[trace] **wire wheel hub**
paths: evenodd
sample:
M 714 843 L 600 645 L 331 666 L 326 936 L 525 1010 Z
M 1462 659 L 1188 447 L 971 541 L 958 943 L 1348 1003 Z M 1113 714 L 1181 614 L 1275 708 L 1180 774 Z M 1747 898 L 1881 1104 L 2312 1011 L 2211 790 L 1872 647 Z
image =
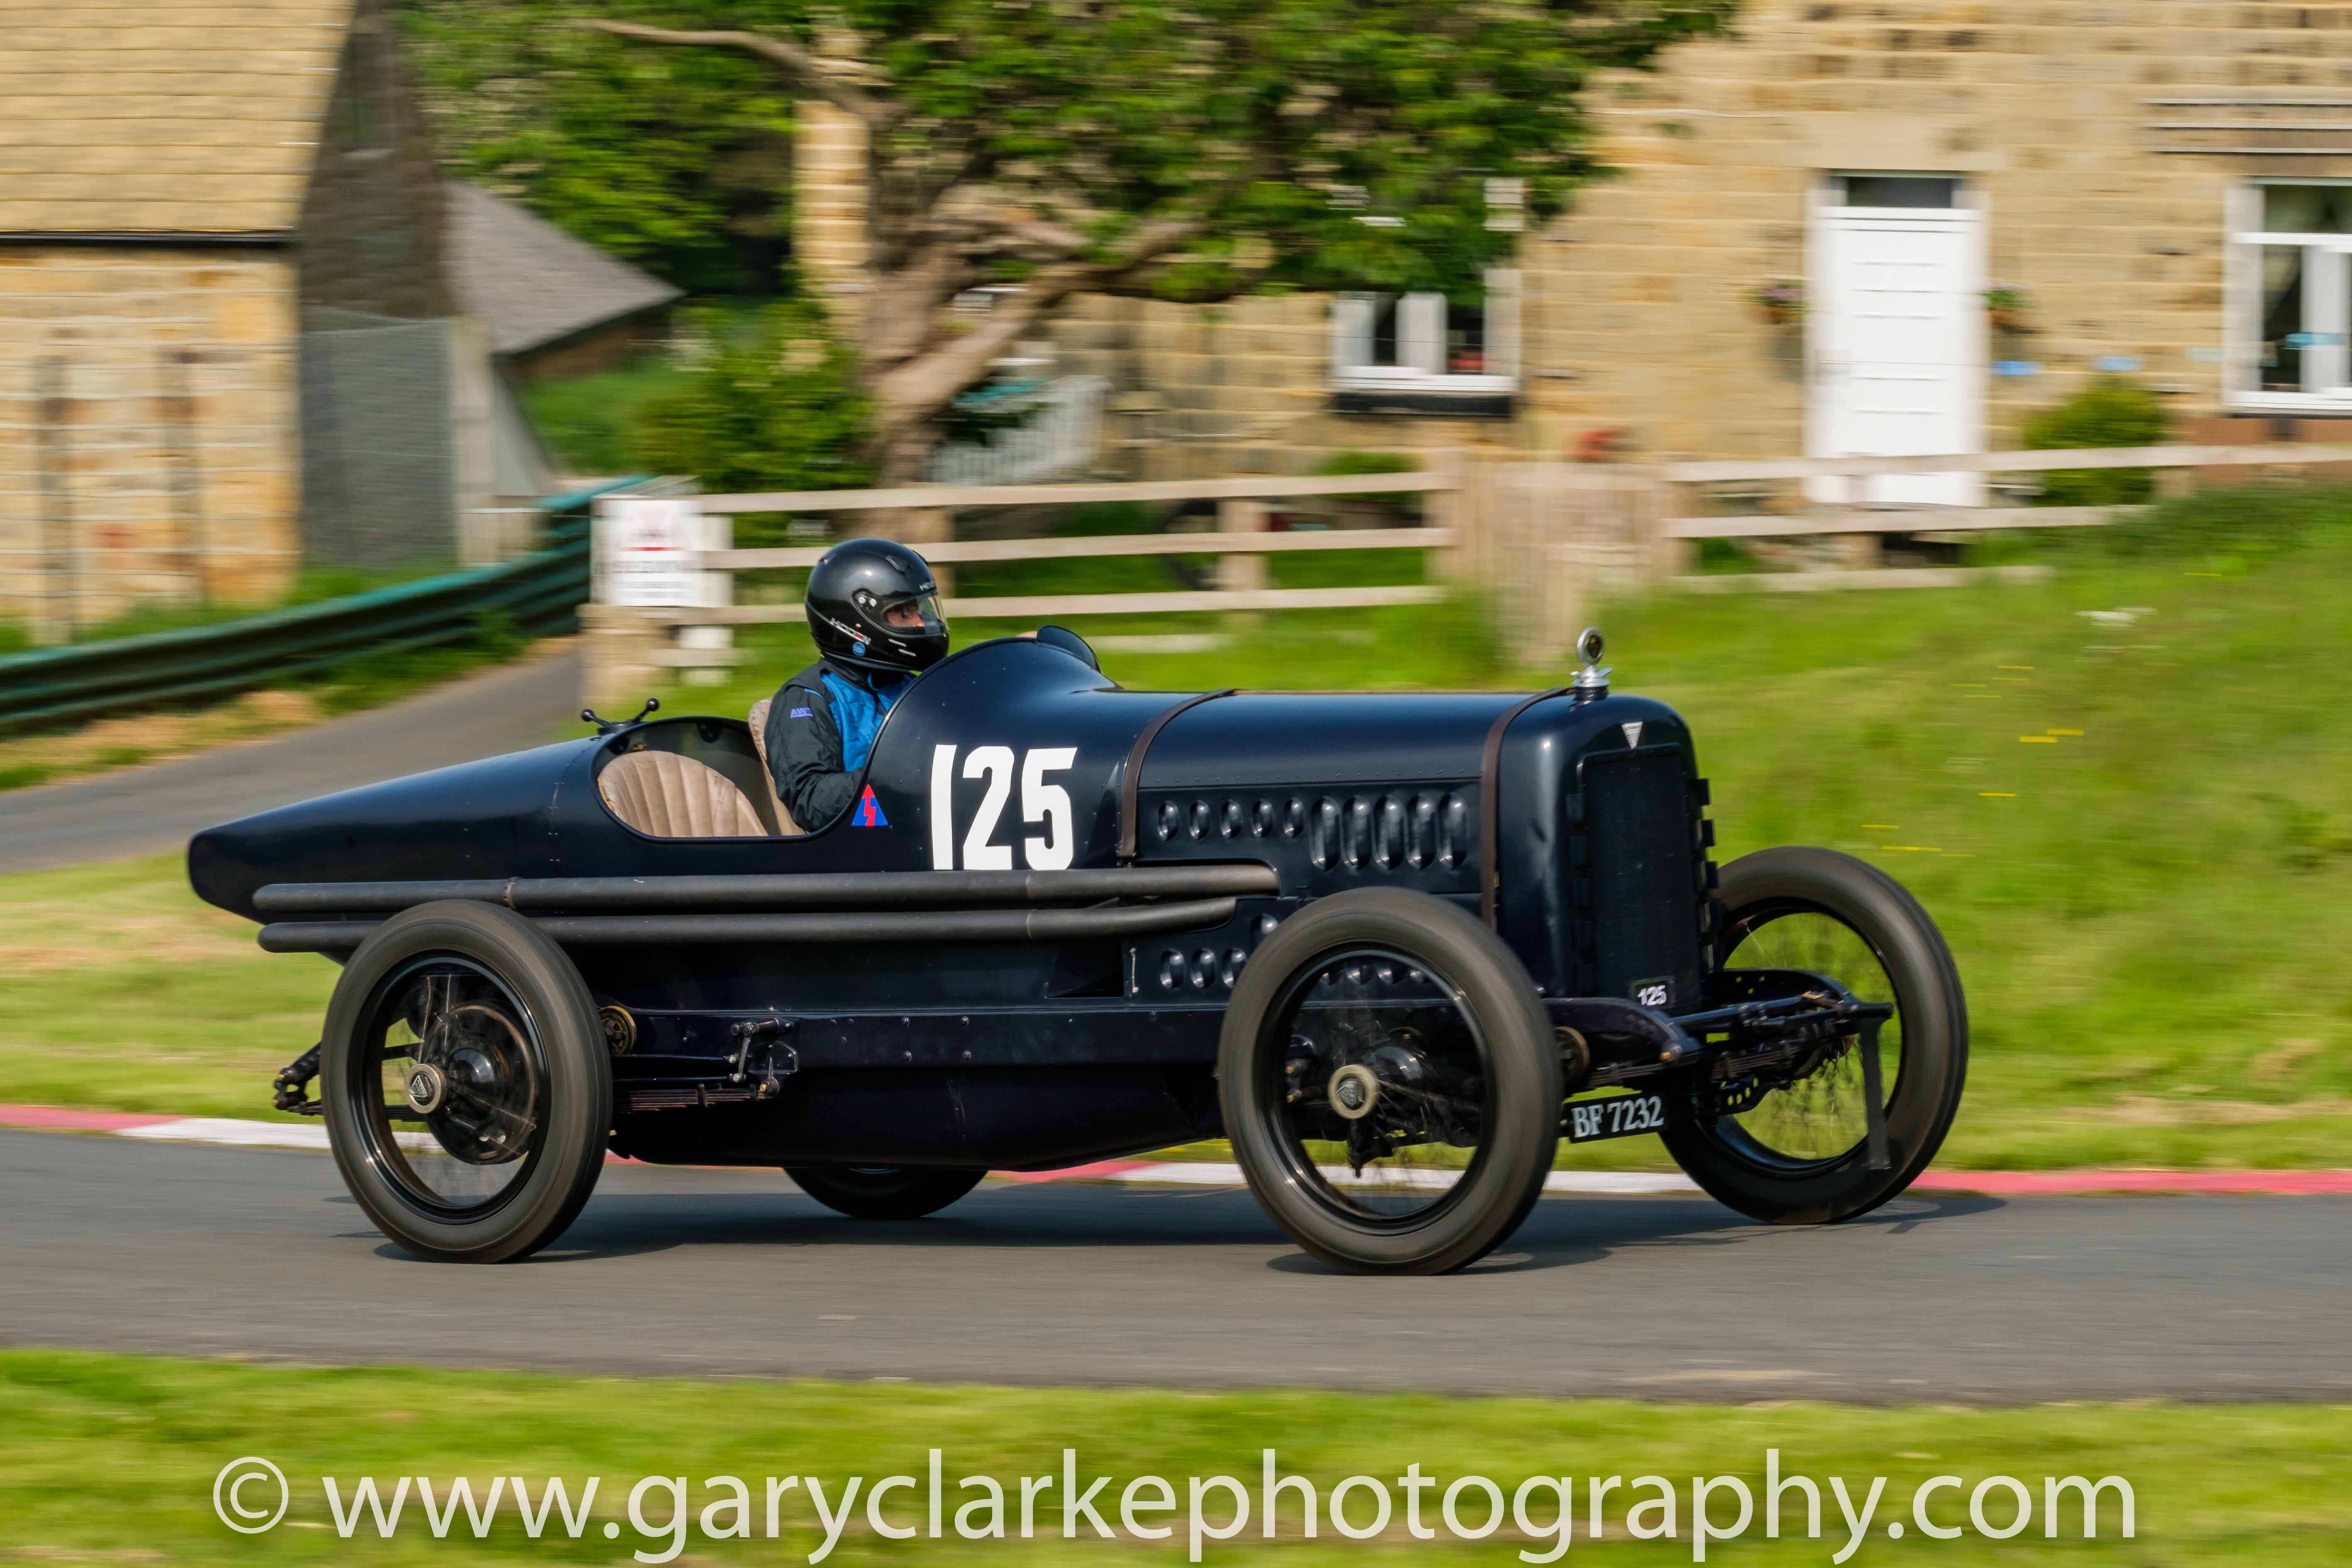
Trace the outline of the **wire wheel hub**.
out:
M 429 1116 L 440 1109 L 444 1100 L 446 1080 L 440 1068 L 430 1063 L 416 1063 L 409 1074 L 404 1086 L 405 1097 L 409 1107 L 418 1114 Z
M 1327 1097 L 1331 1109 L 1339 1117 L 1350 1121 L 1360 1121 L 1372 1111 L 1379 1099 L 1381 1085 L 1378 1078 L 1371 1068 L 1360 1063 L 1341 1068 L 1332 1075 L 1327 1091 Z

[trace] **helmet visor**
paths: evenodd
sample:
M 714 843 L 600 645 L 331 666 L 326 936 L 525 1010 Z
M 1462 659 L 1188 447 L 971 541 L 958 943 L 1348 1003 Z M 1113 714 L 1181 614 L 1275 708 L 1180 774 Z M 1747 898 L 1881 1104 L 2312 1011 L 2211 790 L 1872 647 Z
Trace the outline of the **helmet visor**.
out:
M 880 604 L 871 612 L 877 620 L 891 631 L 904 633 L 942 632 L 947 628 L 936 594 L 927 594 L 895 597 Z

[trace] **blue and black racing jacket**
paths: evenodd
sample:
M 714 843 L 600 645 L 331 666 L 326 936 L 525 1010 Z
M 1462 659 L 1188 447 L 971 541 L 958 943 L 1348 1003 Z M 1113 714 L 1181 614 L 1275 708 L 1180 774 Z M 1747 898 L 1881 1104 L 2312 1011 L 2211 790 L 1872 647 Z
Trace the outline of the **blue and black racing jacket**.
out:
M 912 682 L 912 677 L 887 679 L 850 670 L 822 658 L 787 680 L 771 703 L 763 740 L 779 796 L 803 832 L 815 831 L 830 823 L 852 805 L 884 716 Z

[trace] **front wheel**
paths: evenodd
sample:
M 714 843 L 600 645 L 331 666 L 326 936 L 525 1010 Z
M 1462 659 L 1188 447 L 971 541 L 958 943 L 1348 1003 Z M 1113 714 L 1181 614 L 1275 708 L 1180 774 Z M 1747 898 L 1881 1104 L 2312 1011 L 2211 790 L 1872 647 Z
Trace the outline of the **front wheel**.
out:
M 783 1171 L 806 1194 L 837 1212 L 860 1219 L 908 1220 L 922 1217 L 950 1205 L 972 1191 L 987 1173 L 978 1170 L 877 1166 L 824 1166 L 785 1165 Z
M 1257 1201 L 1297 1244 L 1322 1260 L 1359 1273 L 1434 1274 L 1465 1267 L 1517 1229 L 1539 1194 L 1556 1148 L 1563 1092 L 1559 1052 L 1532 980 L 1507 945 L 1456 906 L 1429 895 L 1395 889 L 1354 889 L 1319 900 L 1283 922 L 1247 962 L 1226 1013 L 1220 1041 L 1220 1095 L 1228 1137 Z
M 331 997 L 321 1045 L 321 1100 L 334 1157 L 353 1199 L 385 1235 L 412 1254 L 436 1260 L 500 1263 L 526 1257 L 564 1232 L 584 1205 L 601 1172 L 613 1111 L 608 1052 L 586 984 L 560 948 L 522 916 L 486 903 L 453 900 L 422 905 L 389 918 L 356 950 Z
M 1927 1167 L 1949 1129 L 1964 1090 L 1969 1029 L 1962 989 L 1953 960 L 1931 918 L 1898 882 L 1864 861 L 1820 847 L 1780 847 L 1747 856 L 1722 869 L 1721 892 L 1725 911 L 1718 948 L 1722 967 L 1796 970 L 1824 975 L 1864 1002 L 1893 1004 L 1894 1016 L 1881 1027 L 1877 1042 L 1888 1151 L 1887 1169 L 1873 1170 L 1869 1161 L 1862 1035 L 1848 1036 L 1780 1078 L 1736 1086 L 1745 1108 L 1721 1117 L 1671 1125 L 1663 1134 L 1665 1146 L 1694 1181 L 1725 1205 L 1768 1223 L 1828 1224 L 1864 1214 L 1903 1191 Z

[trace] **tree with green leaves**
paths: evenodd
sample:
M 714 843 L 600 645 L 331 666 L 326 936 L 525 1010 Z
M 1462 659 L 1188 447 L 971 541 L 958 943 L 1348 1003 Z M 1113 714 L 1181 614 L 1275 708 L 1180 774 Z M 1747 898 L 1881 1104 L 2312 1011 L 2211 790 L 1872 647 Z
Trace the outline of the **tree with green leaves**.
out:
M 728 52 L 625 49 L 577 26 L 578 0 L 396 0 L 404 40 L 442 153 L 463 176 L 523 204 L 583 239 L 621 255 L 695 294 L 770 295 L 784 288 L 790 241 L 793 89 L 751 58 Z
M 691 373 L 651 398 L 639 412 L 634 433 L 642 462 L 663 472 L 694 475 L 708 489 L 719 492 L 836 489 L 862 485 L 871 475 L 856 456 L 866 425 L 852 355 L 830 333 L 822 313 L 808 300 L 790 300 L 768 304 L 749 320 L 714 310 L 689 316 L 688 325 L 702 346 Z
M 1464 289 L 1507 253 L 1517 236 L 1488 222 L 1488 181 L 1517 180 L 1528 218 L 1548 218 L 1596 168 L 1580 96 L 1598 68 L 1646 67 L 1666 45 L 1722 28 L 1737 0 L 704 0 L 684 5 L 647 0 L 588 25 L 635 42 L 716 49 L 761 61 L 791 94 L 821 100 L 864 124 L 869 142 L 870 286 L 857 354 L 872 416 L 871 458 L 881 483 L 919 478 L 953 400 L 1075 294 L 1091 292 L 1211 302 L 1265 289 Z M 951 308 L 957 294 L 987 282 L 1021 285 L 976 322 Z

